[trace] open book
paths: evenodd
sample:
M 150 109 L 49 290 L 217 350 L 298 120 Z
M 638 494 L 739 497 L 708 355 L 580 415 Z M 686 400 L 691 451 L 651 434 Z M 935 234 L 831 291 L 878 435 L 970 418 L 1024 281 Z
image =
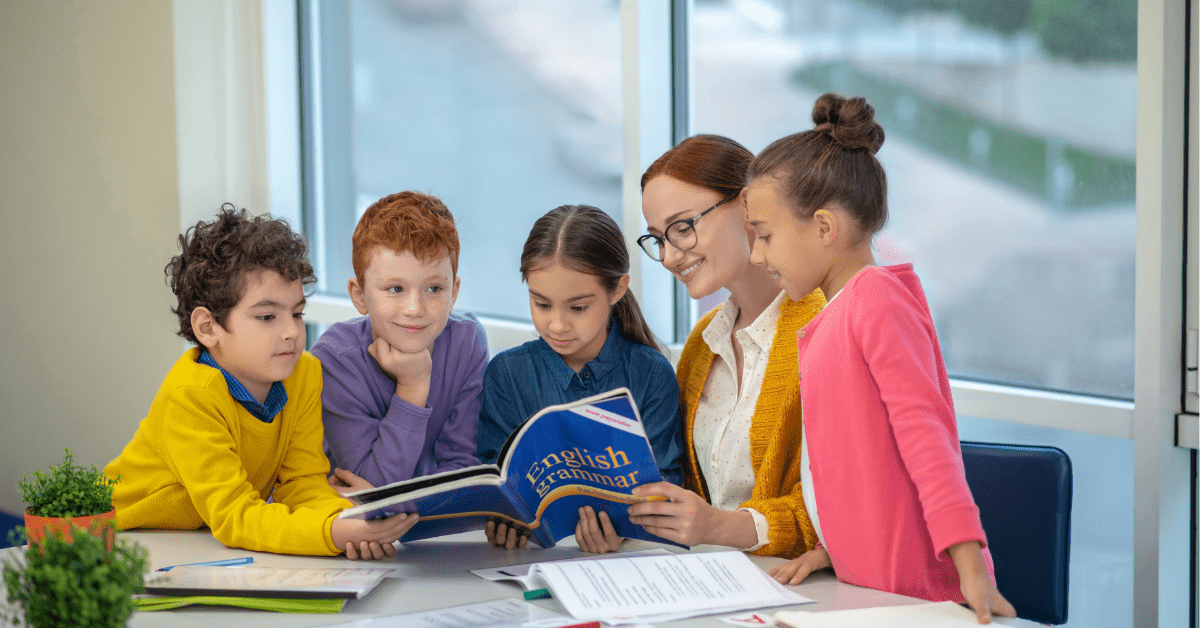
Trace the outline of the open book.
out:
M 662 480 L 630 390 L 620 388 L 572 403 L 548 406 L 523 423 L 506 441 L 496 465 L 482 465 L 426 476 L 346 495 L 359 505 L 341 512 L 341 518 L 366 518 L 403 512 L 418 512 L 421 520 L 400 540 L 411 541 L 483 528 L 488 519 L 497 519 L 528 530 L 532 541 L 549 548 L 562 538 L 574 535 L 580 506 L 590 505 L 596 512 L 606 511 L 618 535 L 671 544 L 629 521 L 627 505 L 649 500 L 631 495 L 633 487 Z

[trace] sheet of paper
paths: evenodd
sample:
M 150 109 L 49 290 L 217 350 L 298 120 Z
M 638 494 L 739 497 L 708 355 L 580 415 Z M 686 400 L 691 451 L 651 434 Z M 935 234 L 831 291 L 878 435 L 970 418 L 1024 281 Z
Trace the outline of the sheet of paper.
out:
M 541 588 L 541 583 L 534 584 L 532 580 L 537 576 L 530 577 L 529 573 L 532 566 L 539 563 L 529 563 L 527 564 L 513 565 L 494 568 L 471 570 L 470 573 L 487 580 L 494 581 L 509 580 L 518 582 L 527 590 Z M 669 555 L 673 553 L 663 548 L 655 548 L 646 550 L 601 556 L 586 556 L 558 561 L 544 561 L 551 562 L 590 560 L 609 558 L 621 558 L 638 556 L 661 555 Z
M 721 552 L 545 563 L 535 565 L 530 573 L 539 575 L 556 600 L 575 618 L 581 620 L 601 620 L 614 625 L 664 621 L 696 616 L 807 603 L 813 601 L 780 585 L 739 551 Z
M 493 601 L 411 613 L 367 619 L 337 625 L 331 628 L 525 628 L 532 626 L 550 628 L 575 624 L 575 620 L 561 614 L 521 600 L 511 599 L 502 599 Z
M 963 628 L 979 626 L 975 612 L 952 601 L 934 603 L 820 612 L 796 611 L 782 611 L 774 614 L 776 625 L 791 628 Z M 1022 620 L 993 617 L 993 625 L 1032 625 Z

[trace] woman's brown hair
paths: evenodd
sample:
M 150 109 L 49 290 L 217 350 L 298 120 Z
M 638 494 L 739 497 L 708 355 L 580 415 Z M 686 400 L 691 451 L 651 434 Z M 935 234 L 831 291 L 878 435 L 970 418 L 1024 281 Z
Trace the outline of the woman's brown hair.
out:
M 569 269 L 597 277 L 605 290 L 610 294 L 616 290 L 621 278 L 629 273 L 629 254 L 619 227 L 609 215 L 597 208 L 585 205 L 564 205 L 550 211 L 535 222 L 523 248 L 520 269 L 522 279 L 527 281 L 529 273 L 555 261 Z M 622 298 L 613 306 L 612 312 L 625 339 L 645 345 L 666 354 L 648 326 L 632 291 L 627 290 Z
M 747 172 L 754 156 L 748 149 L 732 139 L 720 135 L 702 134 L 687 138 L 661 156 L 647 168 L 641 179 L 641 188 L 644 190 L 649 181 L 660 175 L 667 175 L 684 182 L 717 192 L 723 199 L 735 195 L 745 186 Z
M 812 110 L 813 129 L 779 139 L 767 146 L 751 163 L 747 182 L 766 175 L 777 178 L 780 193 L 790 201 L 793 213 L 799 218 L 808 219 L 819 209 L 833 204 L 853 216 L 866 238 L 882 229 L 887 222 L 886 177 L 882 166 L 875 155 L 885 141 L 884 129 L 874 120 L 874 108 L 861 97 L 845 98 L 832 92 L 819 97 Z

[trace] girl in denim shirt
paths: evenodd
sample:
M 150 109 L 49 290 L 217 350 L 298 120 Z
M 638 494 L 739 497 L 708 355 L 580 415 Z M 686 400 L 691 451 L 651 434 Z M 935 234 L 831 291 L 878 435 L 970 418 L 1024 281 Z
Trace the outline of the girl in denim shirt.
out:
M 546 406 L 574 401 L 620 387 L 631 389 L 661 473 L 666 481 L 680 482 L 679 457 L 681 449 L 678 385 L 671 365 L 650 330 L 633 295 L 628 290 L 629 255 L 619 228 L 613 219 L 595 207 L 568 204 L 550 211 L 535 223 L 523 248 L 520 271 L 529 288 L 531 314 L 539 338 L 494 356 L 484 374 L 477 455 L 483 463 L 494 463 L 506 439 L 524 420 Z M 621 542 L 604 512 L 598 515 L 584 507 L 575 533 L 581 549 L 594 552 L 611 551 Z M 486 530 L 490 543 L 507 548 L 524 547 L 527 537 L 505 523 L 489 523 Z

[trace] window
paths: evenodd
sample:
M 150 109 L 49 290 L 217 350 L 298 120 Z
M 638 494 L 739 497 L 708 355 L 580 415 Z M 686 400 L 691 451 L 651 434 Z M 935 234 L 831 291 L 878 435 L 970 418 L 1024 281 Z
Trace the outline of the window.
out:
M 957 402 L 962 439 L 1059 446 L 1073 458 L 1075 472 L 1069 626 L 1129 627 L 1133 613 L 1134 450 L 1126 416 L 1120 436 L 1074 431 L 1088 420 L 1081 415 L 1056 426 L 1045 421 L 1059 410 L 1047 397 L 1036 398 L 1023 418 L 1013 405 L 999 421 L 969 416 L 980 405 L 993 409 L 1022 394 L 1015 386 L 1132 400 L 1134 391 L 1134 316 L 1136 61 L 1136 4 L 1119 1 L 1091 2 L 1087 19 L 1072 12 L 1076 3 L 1047 3 L 1036 13 L 1030 0 L 1000 3 L 984 0 L 913 2 L 887 1 L 762 0 L 694 3 L 690 24 L 693 131 L 726 134 L 758 152 L 776 138 L 811 127 L 811 105 L 823 91 L 865 96 L 888 135 L 879 156 L 888 174 L 890 222 L 875 240 L 878 263 L 913 262 L 925 286 L 958 401 L 975 398 L 980 388 L 966 389 L 961 379 L 991 383 L 981 403 Z M 1085 401 L 1067 409 L 1067 415 L 1091 411 Z
M 955 377 L 1128 399 L 1133 398 L 1134 310 L 1136 59 L 1136 4 L 1120 0 L 1089 1 L 1085 17 L 1073 2 L 963 0 L 826 2 L 821 0 L 697 2 L 691 22 L 694 131 L 726 134 L 757 152 L 778 137 L 810 128 L 812 102 L 825 91 L 866 97 L 888 135 L 879 156 L 889 176 L 890 223 L 875 240 L 879 263 L 913 262 L 927 290 L 948 366 Z
M 622 122 L 618 5 L 612 2 L 415 2 L 395 0 L 358 0 L 348 3 L 303 3 L 311 55 L 307 75 L 314 84 L 308 109 L 310 189 L 307 222 L 309 235 L 318 242 L 319 292 L 341 297 L 351 274 L 350 237 L 361 213 L 380 197 L 409 188 L 439 196 L 456 216 L 461 242 L 459 273 L 463 281 L 456 308 L 481 315 L 529 321 L 528 304 L 518 271 L 521 248 L 535 219 L 562 204 L 593 204 L 621 221 Z

